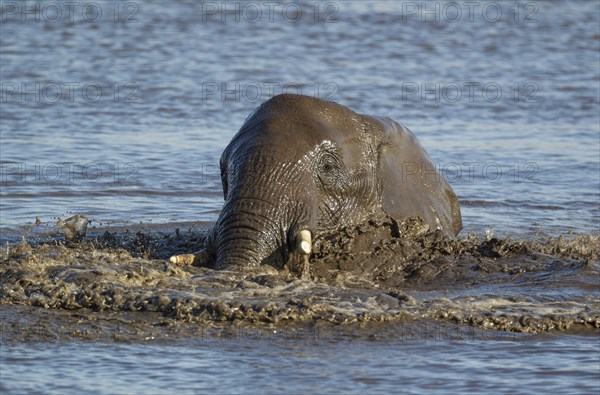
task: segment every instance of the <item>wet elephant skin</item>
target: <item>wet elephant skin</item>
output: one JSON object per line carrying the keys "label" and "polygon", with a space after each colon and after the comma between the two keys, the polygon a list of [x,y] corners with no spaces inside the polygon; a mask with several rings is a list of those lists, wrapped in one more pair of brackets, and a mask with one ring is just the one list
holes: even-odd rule
{"label": "wet elephant skin", "polygon": [[205,249],[196,255],[202,257],[202,264],[215,267],[271,265],[281,269],[294,256],[301,241],[310,254],[310,241],[324,232],[335,232],[336,228],[360,223],[373,216],[386,215],[398,221],[418,216],[431,231],[439,230],[449,237],[456,236],[462,227],[460,210],[453,190],[436,168],[412,132],[389,118],[359,114],[339,104],[301,95],[282,94],[271,98],[252,113],[224,151],[219,162],[225,203],[217,222],[207,238]]}

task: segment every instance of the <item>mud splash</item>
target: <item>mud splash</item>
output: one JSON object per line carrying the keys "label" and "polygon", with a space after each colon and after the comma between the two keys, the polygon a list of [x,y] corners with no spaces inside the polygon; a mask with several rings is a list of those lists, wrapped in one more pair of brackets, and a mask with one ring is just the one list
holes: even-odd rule
{"label": "mud splash", "polygon": [[11,327],[28,328],[9,311],[20,311],[16,316],[49,316],[54,324],[44,324],[51,337],[61,330],[61,322],[81,323],[86,320],[100,320],[108,327],[118,325],[131,340],[145,331],[135,329],[142,322],[149,328],[189,328],[189,323],[211,325],[234,323],[253,326],[326,323],[330,325],[425,321],[464,325],[484,329],[531,333],[550,330],[574,331],[584,328],[600,328],[600,235],[566,235],[535,240],[516,240],[470,235],[452,241],[437,233],[425,233],[419,221],[400,223],[384,218],[315,238],[309,280],[302,280],[291,274],[268,266],[219,271],[204,267],[180,266],[167,262],[170,255],[196,250],[204,240],[205,232],[192,227],[184,231],[170,227],[107,230],[93,234],[78,242],[64,241],[57,237],[24,239],[2,255],[0,293],[4,322]]}

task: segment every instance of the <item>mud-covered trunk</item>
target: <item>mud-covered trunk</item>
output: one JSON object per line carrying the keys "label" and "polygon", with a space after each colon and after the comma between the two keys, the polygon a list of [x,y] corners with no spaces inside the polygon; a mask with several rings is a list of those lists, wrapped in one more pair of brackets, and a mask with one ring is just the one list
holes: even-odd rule
{"label": "mud-covered trunk", "polygon": [[255,266],[266,264],[279,268],[283,267],[289,257],[290,245],[300,227],[310,228],[313,224],[317,206],[314,201],[316,193],[310,189],[312,175],[287,157],[288,151],[284,148],[243,145],[234,152],[225,151],[221,160],[221,168],[225,198],[225,204],[213,231],[212,238],[212,252],[216,255],[215,268],[222,268],[232,266]]}
{"label": "mud-covered trunk", "polygon": [[222,268],[230,266],[257,266],[263,264],[268,264],[281,268],[287,257],[287,233],[289,226],[289,221],[280,205],[258,197],[244,197],[235,199],[226,204],[215,229],[215,235],[216,268]]}

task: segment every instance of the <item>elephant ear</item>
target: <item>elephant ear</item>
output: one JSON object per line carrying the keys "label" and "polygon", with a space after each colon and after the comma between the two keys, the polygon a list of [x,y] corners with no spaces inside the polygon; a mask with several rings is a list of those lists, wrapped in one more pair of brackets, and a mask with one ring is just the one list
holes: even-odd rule
{"label": "elephant ear", "polygon": [[462,228],[462,220],[457,197],[446,179],[439,173],[429,157],[415,136],[410,130],[388,118],[380,118],[370,117],[380,135],[378,173],[381,204],[384,210],[398,221],[408,218],[419,217],[430,226],[430,230],[440,229],[449,236],[456,236]]}
{"label": "elephant ear", "polygon": [[225,154],[223,154],[220,160],[220,172],[222,185],[223,195],[224,199],[227,199],[228,190],[227,169]]}

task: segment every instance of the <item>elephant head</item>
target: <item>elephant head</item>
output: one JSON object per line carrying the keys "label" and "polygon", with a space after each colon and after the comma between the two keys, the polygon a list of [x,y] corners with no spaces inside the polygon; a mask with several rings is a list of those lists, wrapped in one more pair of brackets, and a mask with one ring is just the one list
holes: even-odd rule
{"label": "elephant head", "polygon": [[419,216],[433,230],[440,230],[449,236],[454,236],[463,228],[456,196],[447,182],[438,172],[416,138],[408,129],[389,119],[358,114],[339,104],[305,96],[285,94],[276,96],[264,103],[249,117],[222,154],[220,165],[225,203],[222,212],[207,239],[207,247],[199,257],[218,268],[267,264],[281,268],[297,249],[305,255],[310,253],[311,236],[345,225],[359,223],[380,209],[397,220]]}

